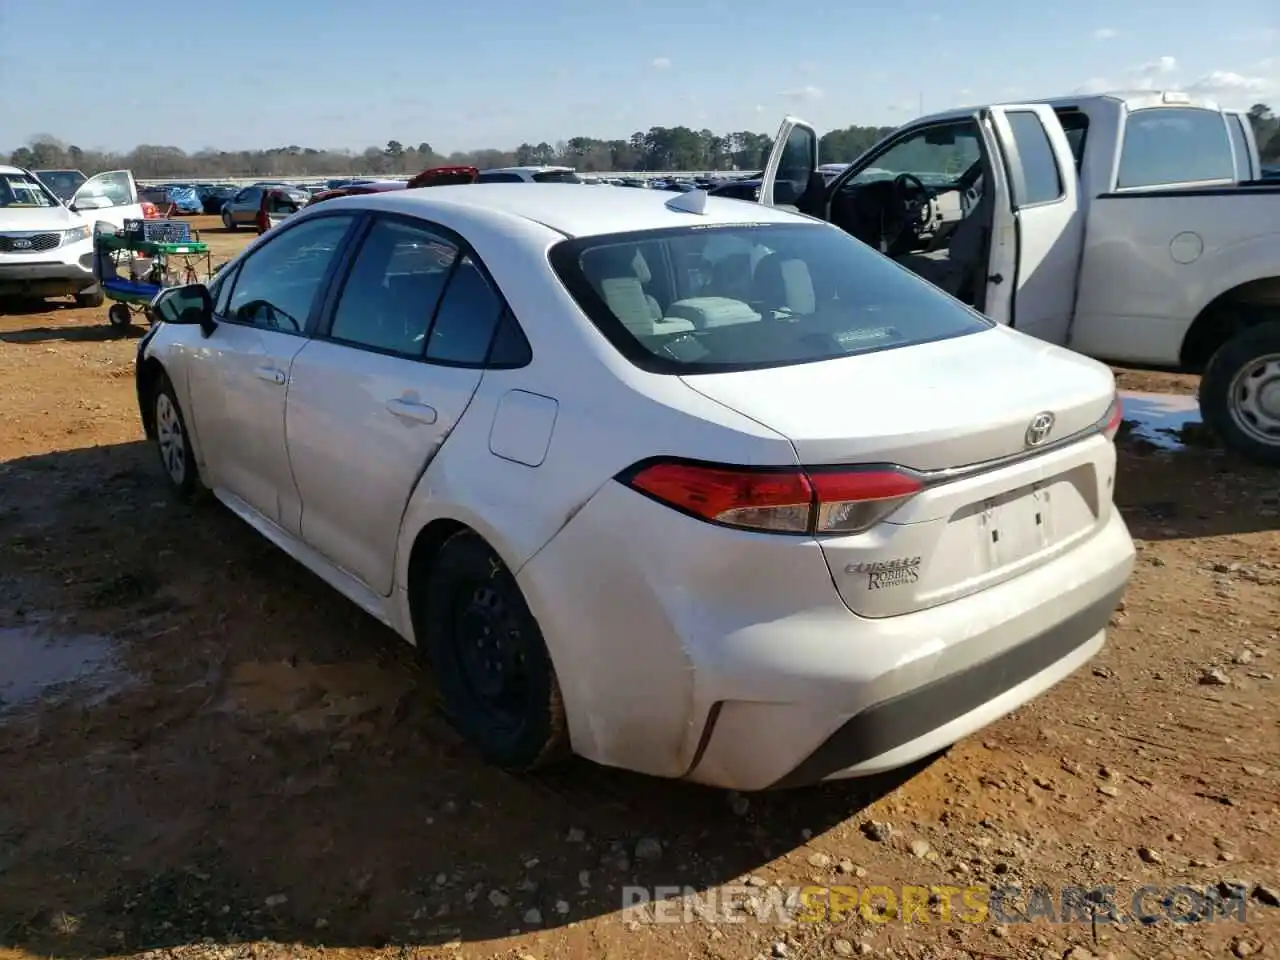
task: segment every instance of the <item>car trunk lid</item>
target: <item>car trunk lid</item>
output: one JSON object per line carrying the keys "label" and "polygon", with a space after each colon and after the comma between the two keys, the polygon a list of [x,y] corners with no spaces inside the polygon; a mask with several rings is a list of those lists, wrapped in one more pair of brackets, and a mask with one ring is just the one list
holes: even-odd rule
{"label": "car trunk lid", "polygon": [[1000,328],[977,334],[911,347],[810,364],[681,378],[696,391],[789,437],[804,467],[895,465],[921,480],[922,490],[869,530],[820,538],[836,588],[854,612],[870,617],[894,616],[960,598],[1047,562],[1095,532],[1109,516],[1115,469],[1114,446],[1098,429],[1115,399],[1114,378],[1105,365]]}

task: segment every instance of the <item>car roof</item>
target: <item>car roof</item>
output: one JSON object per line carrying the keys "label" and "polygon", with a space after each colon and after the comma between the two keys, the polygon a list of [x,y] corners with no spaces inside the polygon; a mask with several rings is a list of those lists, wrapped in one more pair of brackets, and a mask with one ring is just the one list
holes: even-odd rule
{"label": "car roof", "polygon": [[29,171],[13,166],[0,164],[0,173],[7,174],[28,174]]}
{"label": "car roof", "polygon": [[815,221],[799,214],[708,195],[702,214],[687,213],[667,207],[672,202],[687,203],[690,195],[638,190],[584,191],[576,184],[537,183],[531,184],[497,183],[448,185],[367,195],[346,200],[370,208],[384,208],[431,218],[432,209],[443,205],[460,214],[470,207],[478,213],[495,212],[537,223],[569,237],[578,237],[685,226]]}

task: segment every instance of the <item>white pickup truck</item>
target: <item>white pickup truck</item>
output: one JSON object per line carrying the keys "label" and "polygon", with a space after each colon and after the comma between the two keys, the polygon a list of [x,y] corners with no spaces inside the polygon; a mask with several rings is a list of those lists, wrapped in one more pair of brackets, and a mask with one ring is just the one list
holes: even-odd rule
{"label": "white pickup truck", "polygon": [[119,229],[126,219],[141,219],[143,215],[134,178],[128,170],[108,171],[86,179],[65,203],[36,175],[22,168],[0,165],[0,296],[38,297],[73,296],[79,306],[100,306],[104,298],[93,270],[93,233],[96,222],[104,221]]}
{"label": "white pickup truck", "polygon": [[758,202],[794,208],[833,223],[1000,323],[1102,360],[1201,373],[1200,404],[1203,418],[1228,446],[1255,461],[1280,465],[1280,184],[1262,180],[1256,143],[1246,116],[1182,94],[1145,91],[959,109],[918,119],[896,130],[828,182],[821,176],[815,128],[795,117],[784,120],[764,173]]}

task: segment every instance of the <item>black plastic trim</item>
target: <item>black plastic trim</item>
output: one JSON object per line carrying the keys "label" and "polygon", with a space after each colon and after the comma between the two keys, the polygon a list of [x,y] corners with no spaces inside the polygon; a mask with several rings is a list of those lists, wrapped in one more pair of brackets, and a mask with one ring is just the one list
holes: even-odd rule
{"label": "black plastic trim", "polygon": [[983,705],[1044,670],[1076,650],[1105,627],[1124,593],[1123,586],[1039,635],[988,660],[876,704],[853,716],[793,770],[771,785],[770,789],[784,789],[817,783],[846,768],[863,763],[922,736]]}

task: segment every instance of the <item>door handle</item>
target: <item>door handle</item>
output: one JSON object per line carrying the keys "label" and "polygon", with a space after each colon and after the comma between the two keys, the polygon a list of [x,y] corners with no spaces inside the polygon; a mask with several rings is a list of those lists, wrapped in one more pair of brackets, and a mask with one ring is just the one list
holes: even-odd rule
{"label": "door handle", "polygon": [[997,273],[993,275],[988,276],[987,279],[990,283],[995,284],[1001,284],[1004,279],[1002,274]]}
{"label": "door handle", "polygon": [[386,409],[395,416],[428,424],[434,424],[437,419],[437,411],[429,405],[418,401],[401,398],[386,401]]}
{"label": "door handle", "polygon": [[278,385],[284,385],[286,381],[286,377],[285,373],[277,368],[269,366],[260,366],[255,368],[254,373],[259,379]]}

